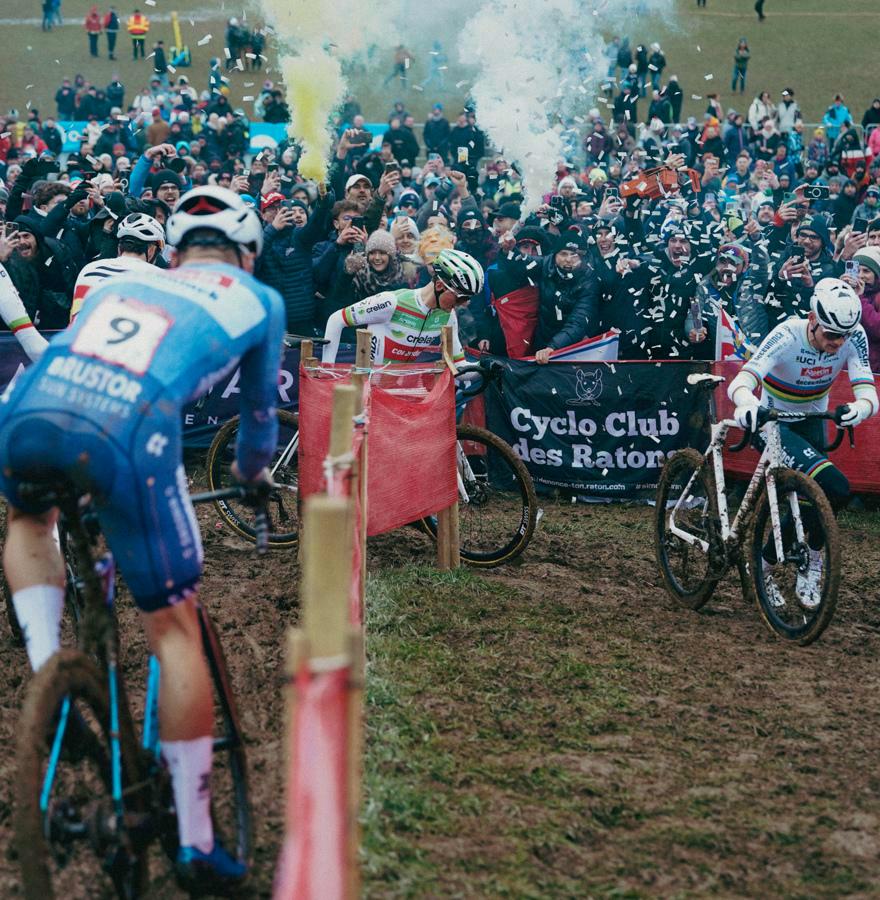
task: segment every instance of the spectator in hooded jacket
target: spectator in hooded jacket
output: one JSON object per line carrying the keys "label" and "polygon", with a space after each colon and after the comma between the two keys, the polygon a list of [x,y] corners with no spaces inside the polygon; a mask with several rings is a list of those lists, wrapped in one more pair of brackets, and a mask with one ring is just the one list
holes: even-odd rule
{"label": "spectator in hooded jacket", "polygon": [[663,71],[666,66],[666,59],[658,43],[652,43],[650,46],[651,54],[648,60],[648,68],[650,73],[652,89],[657,91],[660,86]]}
{"label": "spectator in hooded jacket", "polygon": [[761,129],[764,121],[769,118],[771,121],[775,121],[777,110],[773,104],[770,95],[768,91],[763,91],[752,101],[747,114],[747,120],[753,131],[756,135]]}
{"label": "spectator in hooded jacket", "polygon": [[777,107],[777,128],[782,135],[787,137],[789,133],[793,131],[797,122],[802,120],[802,114],[799,106],[794,97],[794,91],[790,88],[786,88],[781,93],[782,99]]}
{"label": "spectator in hooded jacket", "polygon": [[750,58],[750,51],[746,37],[741,37],[738,43],[734,54],[733,73],[731,87],[731,91],[735,92],[739,88],[741,94],[745,92],[747,69]]}
{"label": "spectator in hooded jacket", "polygon": [[445,164],[449,162],[449,144],[451,127],[449,122],[443,114],[443,106],[439,103],[435,103],[425,123],[423,137],[427,154],[437,153]]}

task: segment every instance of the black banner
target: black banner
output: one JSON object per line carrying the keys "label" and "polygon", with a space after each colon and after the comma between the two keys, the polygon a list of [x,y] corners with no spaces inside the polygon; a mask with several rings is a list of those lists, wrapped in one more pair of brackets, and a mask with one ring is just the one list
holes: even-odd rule
{"label": "black banner", "polygon": [[544,365],[502,359],[505,371],[501,386],[486,392],[487,428],[507,440],[527,466],[537,486],[549,489],[557,488],[597,498],[622,499],[648,499],[653,496],[665,458],[670,452],[688,446],[705,447],[707,440],[707,394],[686,384],[689,373],[709,371],[709,363],[674,362],[554,363]]}

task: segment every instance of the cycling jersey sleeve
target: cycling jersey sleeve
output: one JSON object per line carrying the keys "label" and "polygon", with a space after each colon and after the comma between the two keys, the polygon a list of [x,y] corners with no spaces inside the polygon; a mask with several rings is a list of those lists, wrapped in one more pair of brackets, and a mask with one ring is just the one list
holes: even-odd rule
{"label": "cycling jersey sleeve", "polygon": [[242,356],[240,371],[241,416],[236,455],[241,475],[248,480],[255,478],[270,461],[276,448],[278,429],[276,410],[277,389],[286,318],[283,300],[274,290],[265,289],[264,298],[267,308],[268,316],[262,340]]}
{"label": "cycling jersey sleeve", "polygon": [[757,351],[744,365],[742,371],[751,375],[755,380],[757,386],[780,360],[789,358],[799,350],[799,344],[797,336],[787,323],[783,322],[772,330],[761,344]]}
{"label": "cycling jersey sleeve", "polygon": [[48,344],[47,340],[40,335],[34,326],[14,285],[5,268],[0,264],[0,317],[15,336],[30,360],[35,361],[41,356]]}
{"label": "cycling jersey sleeve", "polygon": [[396,298],[393,292],[384,292],[370,297],[335,312],[328,318],[324,336],[328,343],[324,346],[322,361],[326,363],[335,362],[343,329],[347,327],[387,323],[393,315],[396,307]]}
{"label": "cycling jersey sleeve", "polygon": [[875,415],[880,407],[874,377],[870,367],[868,342],[866,333],[860,325],[847,341],[848,349],[847,365],[850,382],[857,400],[864,401],[871,406],[871,411],[868,415]]}
{"label": "cycling jersey sleeve", "polygon": [[453,360],[456,364],[464,362],[465,356],[463,348],[460,341],[459,332],[459,327],[455,310],[451,310],[449,317],[449,324],[452,328],[452,352]]}

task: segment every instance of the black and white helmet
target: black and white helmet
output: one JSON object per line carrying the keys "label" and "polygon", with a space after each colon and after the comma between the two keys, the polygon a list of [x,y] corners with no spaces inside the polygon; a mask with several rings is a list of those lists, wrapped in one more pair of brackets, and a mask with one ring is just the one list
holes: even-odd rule
{"label": "black and white helmet", "polygon": [[851,287],[841,280],[834,278],[823,278],[816,284],[811,301],[811,308],[823,329],[842,334],[849,334],[859,325],[862,315],[862,308],[860,300]]}
{"label": "black and white helmet", "polygon": [[480,293],[483,287],[484,275],[482,267],[474,257],[464,252],[451,249],[443,249],[432,264],[436,277],[449,289],[460,296],[473,296]]}
{"label": "black and white helmet", "polygon": [[246,205],[239,195],[225,188],[214,186],[202,186],[189,191],[179,199],[167,224],[168,242],[173,246],[179,246],[190,232],[197,230],[210,230],[218,232],[231,243],[248,252],[259,254],[262,248],[263,234],[260,220],[256,213]]}
{"label": "black and white helmet", "polygon": [[161,224],[153,217],[145,213],[136,212],[128,215],[119,223],[117,231],[117,239],[128,237],[148,243],[155,243],[159,245],[160,249],[164,247],[165,241],[165,232]]}

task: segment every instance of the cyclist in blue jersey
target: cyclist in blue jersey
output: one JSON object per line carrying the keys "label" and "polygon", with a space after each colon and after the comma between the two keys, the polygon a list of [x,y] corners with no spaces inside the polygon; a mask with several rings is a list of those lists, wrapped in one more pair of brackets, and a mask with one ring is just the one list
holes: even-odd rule
{"label": "cyclist in blue jersey", "polygon": [[181,407],[238,365],[241,370],[241,422],[236,466],[242,481],[263,481],[278,436],[275,406],[285,318],[282,297],[251,277],[263,238],[259,219],[234,192],[202,186],[181,197],[167,225],[169,243],[175,247],[175,268],[169,271],[130,271],[110,279],[89,293],[73,326],[53,339],[43,356],[0,399],[0,489],[10,501],[4,567],[35,671],[58,649],[65,580],[62,559],[52,535],[58,512],[26,501],[19,494],[20,483],[62,476],[92,496],[101,526],[142,615],[148,639],[161,664],[160,729],[162,752],[170,771],[179,826],[178,878],[188,888],[226,887],[243,879],[246,870],[214,840],[210,807],[213,707],[210,677],[202,651],[194,600],[202,569],[202,547],[182,462]]}

